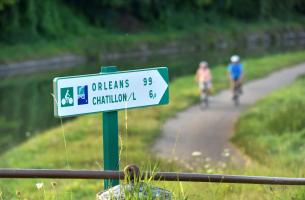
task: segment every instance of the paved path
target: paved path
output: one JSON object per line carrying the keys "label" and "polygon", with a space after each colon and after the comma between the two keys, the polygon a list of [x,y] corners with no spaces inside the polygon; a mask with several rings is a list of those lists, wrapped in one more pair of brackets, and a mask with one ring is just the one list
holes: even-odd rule
{"label": "paved path", "polygon": [[202,156],[211,158],[211,160],[216,162],[221,161],[226,162],[230,160],[234,163],[241,164],[245,163],[245,158],[229,141],[234,131],[234,123],[238,118],[241,112],[254,103],[259,99],[274,90],[287,85],[294,81],[297,76],[305,73],[305,63],[304,63],[274,73],[262,79],[252,81],[244,85],[244,94],[241,98],[241,104],[239,107],[235,107],[231,99],[231,93],[227,90],[221,92],[214,97],[209,108],[202,111],[198,105],[193,106],[177,114],[174,118],[170,119],[163,125],[162,134],[157,140],[153,148],[154,152],[161,156],[169,159],[175,157],[178,159],[186,160],[192,157],[192,153],[199,154]]}

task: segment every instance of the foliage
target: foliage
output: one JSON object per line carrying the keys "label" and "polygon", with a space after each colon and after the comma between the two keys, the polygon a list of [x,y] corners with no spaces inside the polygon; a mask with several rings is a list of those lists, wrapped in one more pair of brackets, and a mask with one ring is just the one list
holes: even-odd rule
{"label": "foliage", "polygon": [[[304,169],[303,167],[305,163],[304,159],[305,153],[305,118],[304,114],[305,102],[304,95],[305,77],[301,76],[296,82],[289,86],[274,92],[261,100],[254,106],[242,115],[237,124],[236,129],[236,133],[232,141],[240,147],[246,154],[262,165],[267,166],[272,173],[278,176],[304,177]],[[288,199],[288,197],[283,197],[284,194],[291,193],[289,199],[304,199],[305,193],[304,188],[296,188],[295,192],[287,191],[282,191],[281,199]]]}
{"label": "foliage", "polygon": [[18,0],[14,5],[8,6],[3,10],[0,10],[0,41],[8,43],[25,42],[25,41],[30,42],[34,41],[38,39],[45,38],[51,39],[56,37],[63,36],[67,33],[79,33],[82,21],[78,17],[73,15],[71,10],[57,1],[49,0],[39,1],[41,0]]}
{"label": "foliage", "polygon": [[31,41],[39,39],[52,39],[69,35],[76,35],[90,27],[131,32],[147,30],[171,29],[186,29],[195,25],[221,23],[222,20],[232,19],[240,21],[256,21],[275,18],[283,20],[288,19],[294,19],[301,16],[304,17],[305,6],[305,2],[301,0],[260,0],[256,1],[248,0],[190,0],[188,1],[176,0],[165,1],[161,0],[93,0],[89,2],[84,0],[0,0],[0,41],[6,43],[24,41]]}
{"label": "foliage", "polygon": [[[161,19],[167,15],[166,13],[170,13],[170,15],[178,15],[178,12],[185,10],[193,11],[193,14],[197,14],[201,12],[209,13],[210,12],[217,12],[219,15],[235,17],[241,20],[245,20],[249,19],[256,20],[261,18],[282,17],[283,13],[287,14],[295,12],[300,14],[305,5],[302,0],[283,0],[280,2],[273,0],[261,0],[257,1],[247,0],[195,0],[184,1],[174,0],[164,2],[161,0],[147,0],[143,1],[137,0],[130,0],[126,1],[122,0],[108,1],[110,0],[98,1],[91,1],[91,4],[87,4],[85,0],[65,0],[69,3],[84,12],[92,21],[97,20],[103,21],[103,18],[99,18],[100,16],[104,16],[105,20],[109,20],[109,16],[119,16],[122,14],[128,14],[146,22]],[[106,11],[105,15],[97,14],[100,10]]]}
{"label": "foliage", "polygon": [[274,159],[273,164],[279,166],[289,166],[297,163],[299,167],[305,164],[302,158],[305,154],[303,145],[305,136],[305,117],[304,113],[305,101],[303,93],[305,82],[305,76],[291,86],[275,92],[257,103],[257,105],[248,111],[242,116],[237,125],[237,132],[233,140],[240,146],[245,149],[246,153],[263,163],[268,161],[274,157],[278,157],[278,159],[273,158]]}
{"label": "foliage", "polygon": [[0,11],[3,10],[6,5],[10,5],[15,3],[15,0],[0,0]]}

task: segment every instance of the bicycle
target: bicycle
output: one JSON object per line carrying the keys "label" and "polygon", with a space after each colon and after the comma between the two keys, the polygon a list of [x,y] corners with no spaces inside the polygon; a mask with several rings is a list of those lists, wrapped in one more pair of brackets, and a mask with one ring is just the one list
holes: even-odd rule
{"label": "bicycle", "polygon": [[203,89],[201,90],[200,99],[201,100],[200,105],[202,109],[209,107],[209,89],[208,84],[209,83],[205,82],[203,84]]}
{"label": "bicycle", "polygon": [[236,106],[239,106],[240,102],[240,96],[242,92],[241,87],[241,83],[237,82],[239,81],[234,81],[233,96],[233,98],[232,98],[234,102],[235,107]]}
{"label": "bicycle", "polygon": [[71,98],[71,97],[68,90],[67,90],[65,95],[64,98],[61,99],[61,102],[64,107],[66,104],[73,104],[73,98]]}

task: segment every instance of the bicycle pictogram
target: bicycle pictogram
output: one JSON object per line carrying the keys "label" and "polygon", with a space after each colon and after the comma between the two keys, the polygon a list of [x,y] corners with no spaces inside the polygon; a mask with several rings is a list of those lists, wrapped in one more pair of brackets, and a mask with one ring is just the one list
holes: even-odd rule
{"label": "bicycle pictogram", "polygon": [[73,106],[74,104],[73,91],[73,87],[70,87],[66,88],[61,88],[61,105],[62,107]]}

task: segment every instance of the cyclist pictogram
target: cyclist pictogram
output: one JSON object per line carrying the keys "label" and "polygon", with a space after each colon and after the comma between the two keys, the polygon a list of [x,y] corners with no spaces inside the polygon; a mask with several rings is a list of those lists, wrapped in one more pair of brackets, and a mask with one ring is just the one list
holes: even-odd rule
{"label": "cyclist pictogram", "polygon": [[64,107],[73,106],[74,104],[73,91],[73,87],[69,87],[65,88],[61,88],[61,106]]}

